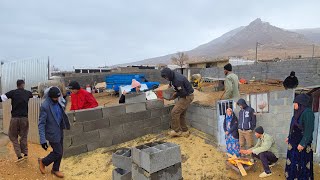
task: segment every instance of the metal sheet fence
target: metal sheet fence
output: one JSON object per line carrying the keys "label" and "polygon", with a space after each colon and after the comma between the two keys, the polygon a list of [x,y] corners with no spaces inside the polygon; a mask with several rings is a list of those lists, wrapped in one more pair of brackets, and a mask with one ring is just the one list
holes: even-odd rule
{"label": "metal sheet fence", "polygon": [[[39,144],[38,122],[39,118],[40,110],[40,108],[42,101],[40,98],[34,98],[29,100],[28,109],[28,116],[29,126],[28,141],[30,142]],[[11,100],[7,100],[9,101],[3,102],[3,130],[5,134],[8,134],[11,118]]]}

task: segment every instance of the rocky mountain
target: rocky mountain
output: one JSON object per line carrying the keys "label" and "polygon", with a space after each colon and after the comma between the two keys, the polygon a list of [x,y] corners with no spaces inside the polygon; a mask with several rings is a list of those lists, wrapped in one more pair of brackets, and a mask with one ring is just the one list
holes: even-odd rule
{"label": "rocky mountain", "polygon": [[[320,29],[287,30],[274,26],[267,22],[263,22],[259,17],[247,26],[243,26],[230,31],[215,39],[205,44],[199,46],[191,50],[186,52],[192,59],[196,59],[200,57],[210,57],[215,58],[219,57],[240,56],[251,59],[255,59],[255,53],[256,43],[259,42],[258,51],[258,55],[259,59],[263,59],[284,58],[301,56],[306,57],[306,56],[310,57],[310,50],[313,43],[318,42],[320,43]],[[172,64],[170,59],[175,53],[167,55],[143,60],[127,64],[125,65],[144,65],[167,64]]]}

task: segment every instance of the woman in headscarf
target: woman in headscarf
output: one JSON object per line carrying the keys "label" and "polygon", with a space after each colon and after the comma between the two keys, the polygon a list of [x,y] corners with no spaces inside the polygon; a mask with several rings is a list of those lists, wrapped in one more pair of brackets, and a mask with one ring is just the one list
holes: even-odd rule
{"label": "woman in headscarf", "polygon": [[223,127],[225,132],[226,140],[226,149],[228,154],[234,155],[234,154],[238,157],[240,156],[240,152],[239,154],[240,148],[239,142],[238,125],[238,120],[231,108],[229,108],[228,107],[223,125]]}
{"label": "woman in headscarf", "polygon": [[[132,88],[130,92],[140,92],[141,87],[141,83],[134,79],[132,79],[132,81],[131,88]],[[125,103],[125,95],[128,93],[125,91],[123,91],[119,100],[119,104]]]}
{"label": "woman in headscarf", "polygon": [[294,115],[292,118],[290,128],[289,135],[287,139],[288,147],[286,165],[285,171],[285,175],[288,180],[296,180],[294,179],[303,180],[314,180],[313,167],[313,152],[311,148],[312,138],[314,127],[314,121],[315,117],[312,111],[309,106],[310,101],[310,97],[305,94],[301,94],[296,96],[294,100]]}

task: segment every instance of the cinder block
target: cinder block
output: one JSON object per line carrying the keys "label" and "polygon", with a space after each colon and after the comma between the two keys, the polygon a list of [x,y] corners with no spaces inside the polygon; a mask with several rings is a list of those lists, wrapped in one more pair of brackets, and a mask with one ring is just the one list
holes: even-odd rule
{"label": "cinder block", "polygon": [[151,112],[151,117],[161,117],[162,115],[162,109],[152,109]]}
{"label": "cinder block", "polygon": [[83,110],[77,111],[75,113],[75,121],[78,122],[92,121],[95,120],[102,119],[102,112],[101,108],[96,108],[94,109]]}
{"label": "cinder block", "polygon": [[83,144],[85,145],[75,146],[74,146],[67,148],[64,147],[64,152],[63,156],[66,157],[72,156],[74,155],[78,155],[84,153],[88,151],[87,146],[88,145]]}
{"label": "cinder block", "polygon": [[84,128],[84,132],[93,131],[93,130],[105,128],[110,126],[110,122],[109,119],[102,119],[98,120],[86,122],[83,123]]}
{"label": "cinder block", "polygon": [[123,124],[123,130],[126,134],[126,132],[136,131],[140,130],[144,128],[144,120],[138,120],[140,121],[136,121]]}
{"label": "cinder block", "polygon": [[119,105],[113,106],[107,106],[103,108],[102,107],[103,117],[106,118],[110,116],[118,116],[126,114],[126,106],[123,104]]}
{"label": "cinder block", "polygon": [[64,136],[63,141],[63,147],[68,148],[72,145],[71,137],[69,136]]}
{"label": "cinder block", "polygon": [[144,169],[151,174],[153,173],[174,165],[181,162],[181,151],[179,146],[175,144],[167,142],[160,144],[156,143],[146,144],[143,146],[138,146],[140,147],[133,148],[133,162],[137,164],[140,167]]}
{"label": "cinder block", "polygon": [[83,123],[77,122],[75,123],[71,123],[70,130],[66,130],[65,128],[64,133],[65,138],[67,136],[75,136],[83,133]]}
{"label": "cinder block", "polygon": [[126,113],[131,113],[143,111],[146,111],[146,103],[134,103],[132,104],[126,104]]}
{"label": "cinder block", "polygon": [[162,90],[162,95],[164,99],[169,100],[170,100],[175,92],[172,88],[169,88],[165,90]]}
{"label": "cinder block", "polygon": [[131,171],[125,170],[118,168],[117,168],[113,170],[112,176],[112,180],[130,180],[132,179],[132,175]]}
{"label": "cinder block", "polygon": [[85,132],[77,136],[73,136],[72,139],[72,146],[76,146],[90,143],[99,141],[99,132],[100,131],[97,130],[93,131]]}
{"label": "cinder block", "polygon": [[166,123],[171,122],[171,115],[165,115],[161,117],[161,123]]}
{"label": "cinder block", "polygon": [[75,121],[75,118],[73,110],[72,112],[68,112],[66,113],[68,117],[69,122],[72,123]]}
{"label": "cinder block", "polygon": [[151,118],[144,120],[144,125],[145,129],[147,127],[153,127],[157,126],[161,124],[161,118],[159,117],[154,117],[156,118]]}
{"label": "cinder block", "polygon": [[99,129],[98,132],[99,130],[99,135],[101,140],[112,137],[114,135],[122,134],[123,132],[123,127],[122,125],[119,125],[115,126],[107,128]]}
{"label": "cinder block", "polygon": [[131,114],[123,114],[125,115],[115,116],[109,116],[108,118],[110,122],[110,127],[121,125],[125,123],[131,122],[132,117]]}
{"label": "cinder block", "polygon": [[126,94],[125,99],[125,104],[141,103],[141,102],[145,103],[146,101],[146,94],[144,93],[133,93],[129,94]]}
{"label": "cinder block", "polygon": [[88,143],[87,146],[88,152],[91,151],[95,150],[101,147],[100,142],[94,142],[92,143]]}
{"label": "cinder block", "polygon": [[173,106],[165,106],[162,110],[162,114],[163,116],[168,115],[172,114],[171,113],[171,109],[172,111]]}
{"label": "cinder block", "polygon": [[131,118],[133,119],[130,121],[138,121],[146,119],[151,118],[151,111],[149,110],[147,111],[143,111],[134,113],[133,112]]}
{"label": "cinder block", "polygon": [[115,153],[112,154],[112,162],[115,167],[130,171],[131,171],[132,167],[131,149],[127,148],[117,150]]}
{"label": "cinder block", "polygon": [[164,101],[161,99],[157,99],[155,100],[149,100],[146,102],[147,110],[154,109],[163,108],[164,106]]}
{"label": "cinder block", "polygon": [[132,171],[132,179],[135,180],[183,180],[182,173],[181,163],[178,163],[174,165],[159,171],[151,174],[146,171],[142,168],[139,167],[135,164],[133,164]]}

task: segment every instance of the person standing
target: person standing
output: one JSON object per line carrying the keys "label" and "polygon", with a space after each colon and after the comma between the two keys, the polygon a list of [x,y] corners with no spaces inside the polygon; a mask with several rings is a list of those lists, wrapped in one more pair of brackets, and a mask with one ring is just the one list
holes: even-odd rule
{"label": "person standing", "polygon": [[63,154],[63,129],[70,129],[70,124],[67,116],[64,111],[62,106],[59,104],[58,100],[61,95],[60,90],[56,87],[51,87],[48,93],[48,97],[46,99],[42,104],[40,108],[39,122],[38,126],[39,130],[40,142],[43,149],[46,150],[48,149],[47,139],[53,150],[49,155],[44,158],[39,158],[38,160],[40,172],[45,175],[45,167],[53,163],[53,167],[52,168],[51,173],[60,178],[64,178],[64,174],[59,170],[61,161]]}
{"label": "person standing", "polygon": [[224,121],[223,126],[225,132],[226,140],[226,149],[228,153],[232,155],[236,155],[238,157],[240,156],[240,152],[239,154],[240,148],[239,141],[238,124],[238,120],[231,108],[228,108],[226,112],[226,116]]}
{"label": "person standing", "polygon": [[[134,79],[132,79],[131,87],[132,87],[131,91],[129,92],[139,93],[141,88],[141,83]],[[125,103],[125,95],[128,93],[125,91],[123,91],[121,95],[119,100],[119,104],[121,104]]]}
{"label": "person standing", "polygon": [[225,93],[224,98],[227,99],[232,99],[240,97],[239,88],[239,79],[237,75],[232,72],[232,66],[229,62],[228,64],[224,66],[224,73],[226,76],[224,84],[225,84]]}
{"label": "person standing", "polygon": [[294,100],[294,114],[291,121],[289,135],[286,141],[288,143],[287,158],[286,162],[285,175],[288,180],[298,179],[301,180],[305,180],[314,179],[313,166],[313,151],[311,145],[313,138],[314,124],[315,118],[314,114],[309,106],[310,101],[310,97],[305,94],[301,94],[296,96]]}
{"label": "person standing", "polygon": [[295,72],[293,71],[291,71],[290,76],[289,76],[284,80],[283,85],[285,88],[286,89],[293,89],[297,87],[299,83],[297,77],[295,76]]}
{"label": "person standing", "polygon": [[258,176],[261,178],[263,178],[271,176],[272,174],[270,167],[274,166],[278,160],[278,149],[275,142],[273,137],[269,134],[265,133],[263,127],[260,126],[255,129],[255,135],[258,140],[255,146],[254,147],[247,150],[243,150],[239,151],[243,154],[247,154],[248,155],[252,153],[253,157],[260,159],[262,163],[264,170],[265,171]]}
{"label": "person standing", "polygon": [[245,100],[243,99],[239,99],[237,103],[241,110],[239,112],[239,118],[238,125],[239,137],[240,149],[244,149],[246,144],[247,144],[248,148],[252,148],[254,144],[253,139],[253,130],[255,129],[256,125],[256,119],[255,110],[249,106],[247,104]]}
{"label": "person standing", "polygon": [[[12,107],[11,113],[12,117],[10,122],[9,131],[8,136],[9,134],[9,138],[13,145],[18,161],[22,160],[28,157],[28,150],[27,139],[29,127],[28,116],[28,105],[29,99],[33,97],[32,93],[31,92],[24,89],[25,88],[25,84],[24,80],[17,80],[17,89],[15,90],[10,91],[5,94],[1,95],[0,102],[3,102],[9,99],[12,99],[11,103]],[[20,143],[18,142],[18,138],[20,135]],[[24,156],[23,158],[21,154],[21,152]]]}
{"label": "person standing", "polygon": [[71,106],[70,110],[78,110],[85,109],[94,108],[98,106],[98,104],[96,100],[92,94],[81,88],[78,82],[74,81],[71,81],[69,85],[69,90],[70,88],[72,92],[71,97]]}
{"label": "person standing", "polygon": [[161,76],[170,82],[169,86],[174,88],[175,92],[172,97],[171,100],[178,98],[178,100],[175,105],[171,112],[172,122],[171,128],[173,129],[168,133],[168,134],[173,137],[183,135],[188,137],[189,133],[185,118],[187,109],[189,105],[190,105],[194,98],[193,94],[194,90],[192,87],[191,83],[188,81],[186,77],[177,72],[175,72],[168,68],[164,68],[161,72]]}

